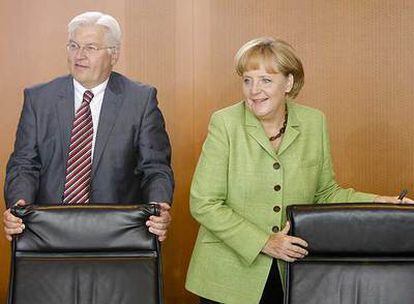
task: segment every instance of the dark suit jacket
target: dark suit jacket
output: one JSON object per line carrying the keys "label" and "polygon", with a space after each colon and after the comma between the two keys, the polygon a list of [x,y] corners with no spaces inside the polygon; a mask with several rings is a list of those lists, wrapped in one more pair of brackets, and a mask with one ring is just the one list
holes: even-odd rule
{"label": "dark suit jacket", "polygon": [[[104,96],[95,143],[92,171],[91,203],[145,203],[153,201],[171,202],[174,182],[170,164],[171,150],[162,115],[157,105],[155,88],[132,81],[118,73],[112,72]],[[6,205],[10,206],[20,199],[24,199],[28,202],[38,204],[60,204],[62,199],[71,128],[74,116],[74,98],[73,77],[64,76],[47,83],[25,90],[23,108],[17,132],[14,150],[7,165],[5,188]]]}

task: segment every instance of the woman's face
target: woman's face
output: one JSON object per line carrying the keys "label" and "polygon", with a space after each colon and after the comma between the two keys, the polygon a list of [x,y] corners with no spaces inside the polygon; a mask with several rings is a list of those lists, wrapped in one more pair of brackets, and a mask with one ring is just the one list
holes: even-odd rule
{"label": "woman's face", "polygon": [[261,120],[268,120],[277,119],[281,111],[284,111],[285,95],[292,89],[293,83],[293,76],[290,74],[286,76],[279,72],[273,73],[268,73],[262,63],[259,68],[260,69],[247,71],[242,75],[243,85],[243,92],[247,106],[254,114],[257,117]]}

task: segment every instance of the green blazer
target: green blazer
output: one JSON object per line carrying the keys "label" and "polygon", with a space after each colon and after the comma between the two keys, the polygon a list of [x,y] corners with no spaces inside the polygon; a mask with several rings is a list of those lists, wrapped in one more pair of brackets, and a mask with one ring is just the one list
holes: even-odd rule
{"label": "green blazer", "polygon": [[[269,141],[259,121],[245,106],[243,101],[212,114],[208,134],[192,181],[190,203],[190,209],[193,217],[201,224],[187,274],[186,287],[189,291],[209,299],[228,304],[250,304],[259,302],[271,265],[272,258],[260,252],[274,230],[285,226],[286,206],[301,203],[352,202],[373,202],[374,195],[341,188],[335,181],[330,152],[329,141],[325,117],[320,111],[288,101],[287,104],[289,116],[285,135],[277,153]],[[285,264],[279,260],[279,271],[284,282]]]}

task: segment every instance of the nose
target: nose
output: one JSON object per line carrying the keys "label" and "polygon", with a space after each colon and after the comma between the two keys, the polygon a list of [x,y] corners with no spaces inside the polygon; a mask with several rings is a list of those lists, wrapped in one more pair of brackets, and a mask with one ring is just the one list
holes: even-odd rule
{"label": "nose", "polygon": [[86,51],[84,47],[80,47],[74,54],[74,57],[77,59],[82,59],[86,57]]}
{"label": "nose", "polygon": [[250,89],[250,93],[251,95],[255,95],[261,92],[261,87],[258,81],[253,81],[251,86]]}

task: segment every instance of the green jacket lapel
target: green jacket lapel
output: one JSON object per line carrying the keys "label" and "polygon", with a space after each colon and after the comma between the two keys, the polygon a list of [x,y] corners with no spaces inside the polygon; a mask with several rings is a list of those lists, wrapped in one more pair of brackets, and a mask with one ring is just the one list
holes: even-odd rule
{"label": "green jacket lapel", "polygon": [[272,158],[277,159],[277,154],[266,135],[260,122],[254,115],[255,114],[251,113],[244,105],[245,113],[245,123],[246,131],[250,137],[251,137],[269,154]]}
{"label": "green jacket lapel", "polygon": [[300,123],[290,101],[287,102],[288,112],[288,121],[286,131],[279,149],[277,153],[271,144],[265,133],[261,124],[259,120],[245,107],[245,124],[247,133],[272,157],[275,159],[287,149],[294,141],[298,137],[300,133],[299,129]]}
{"label": "green jacket lapel", "polygon": [[299,121],[290,101],[287,101],[288,115],[288,121],[286,131],[283,137],[283,139],[279,148],[278,155],[281,155],[294,141],[299,135],[300,133],[299,129],[300,125]]}

